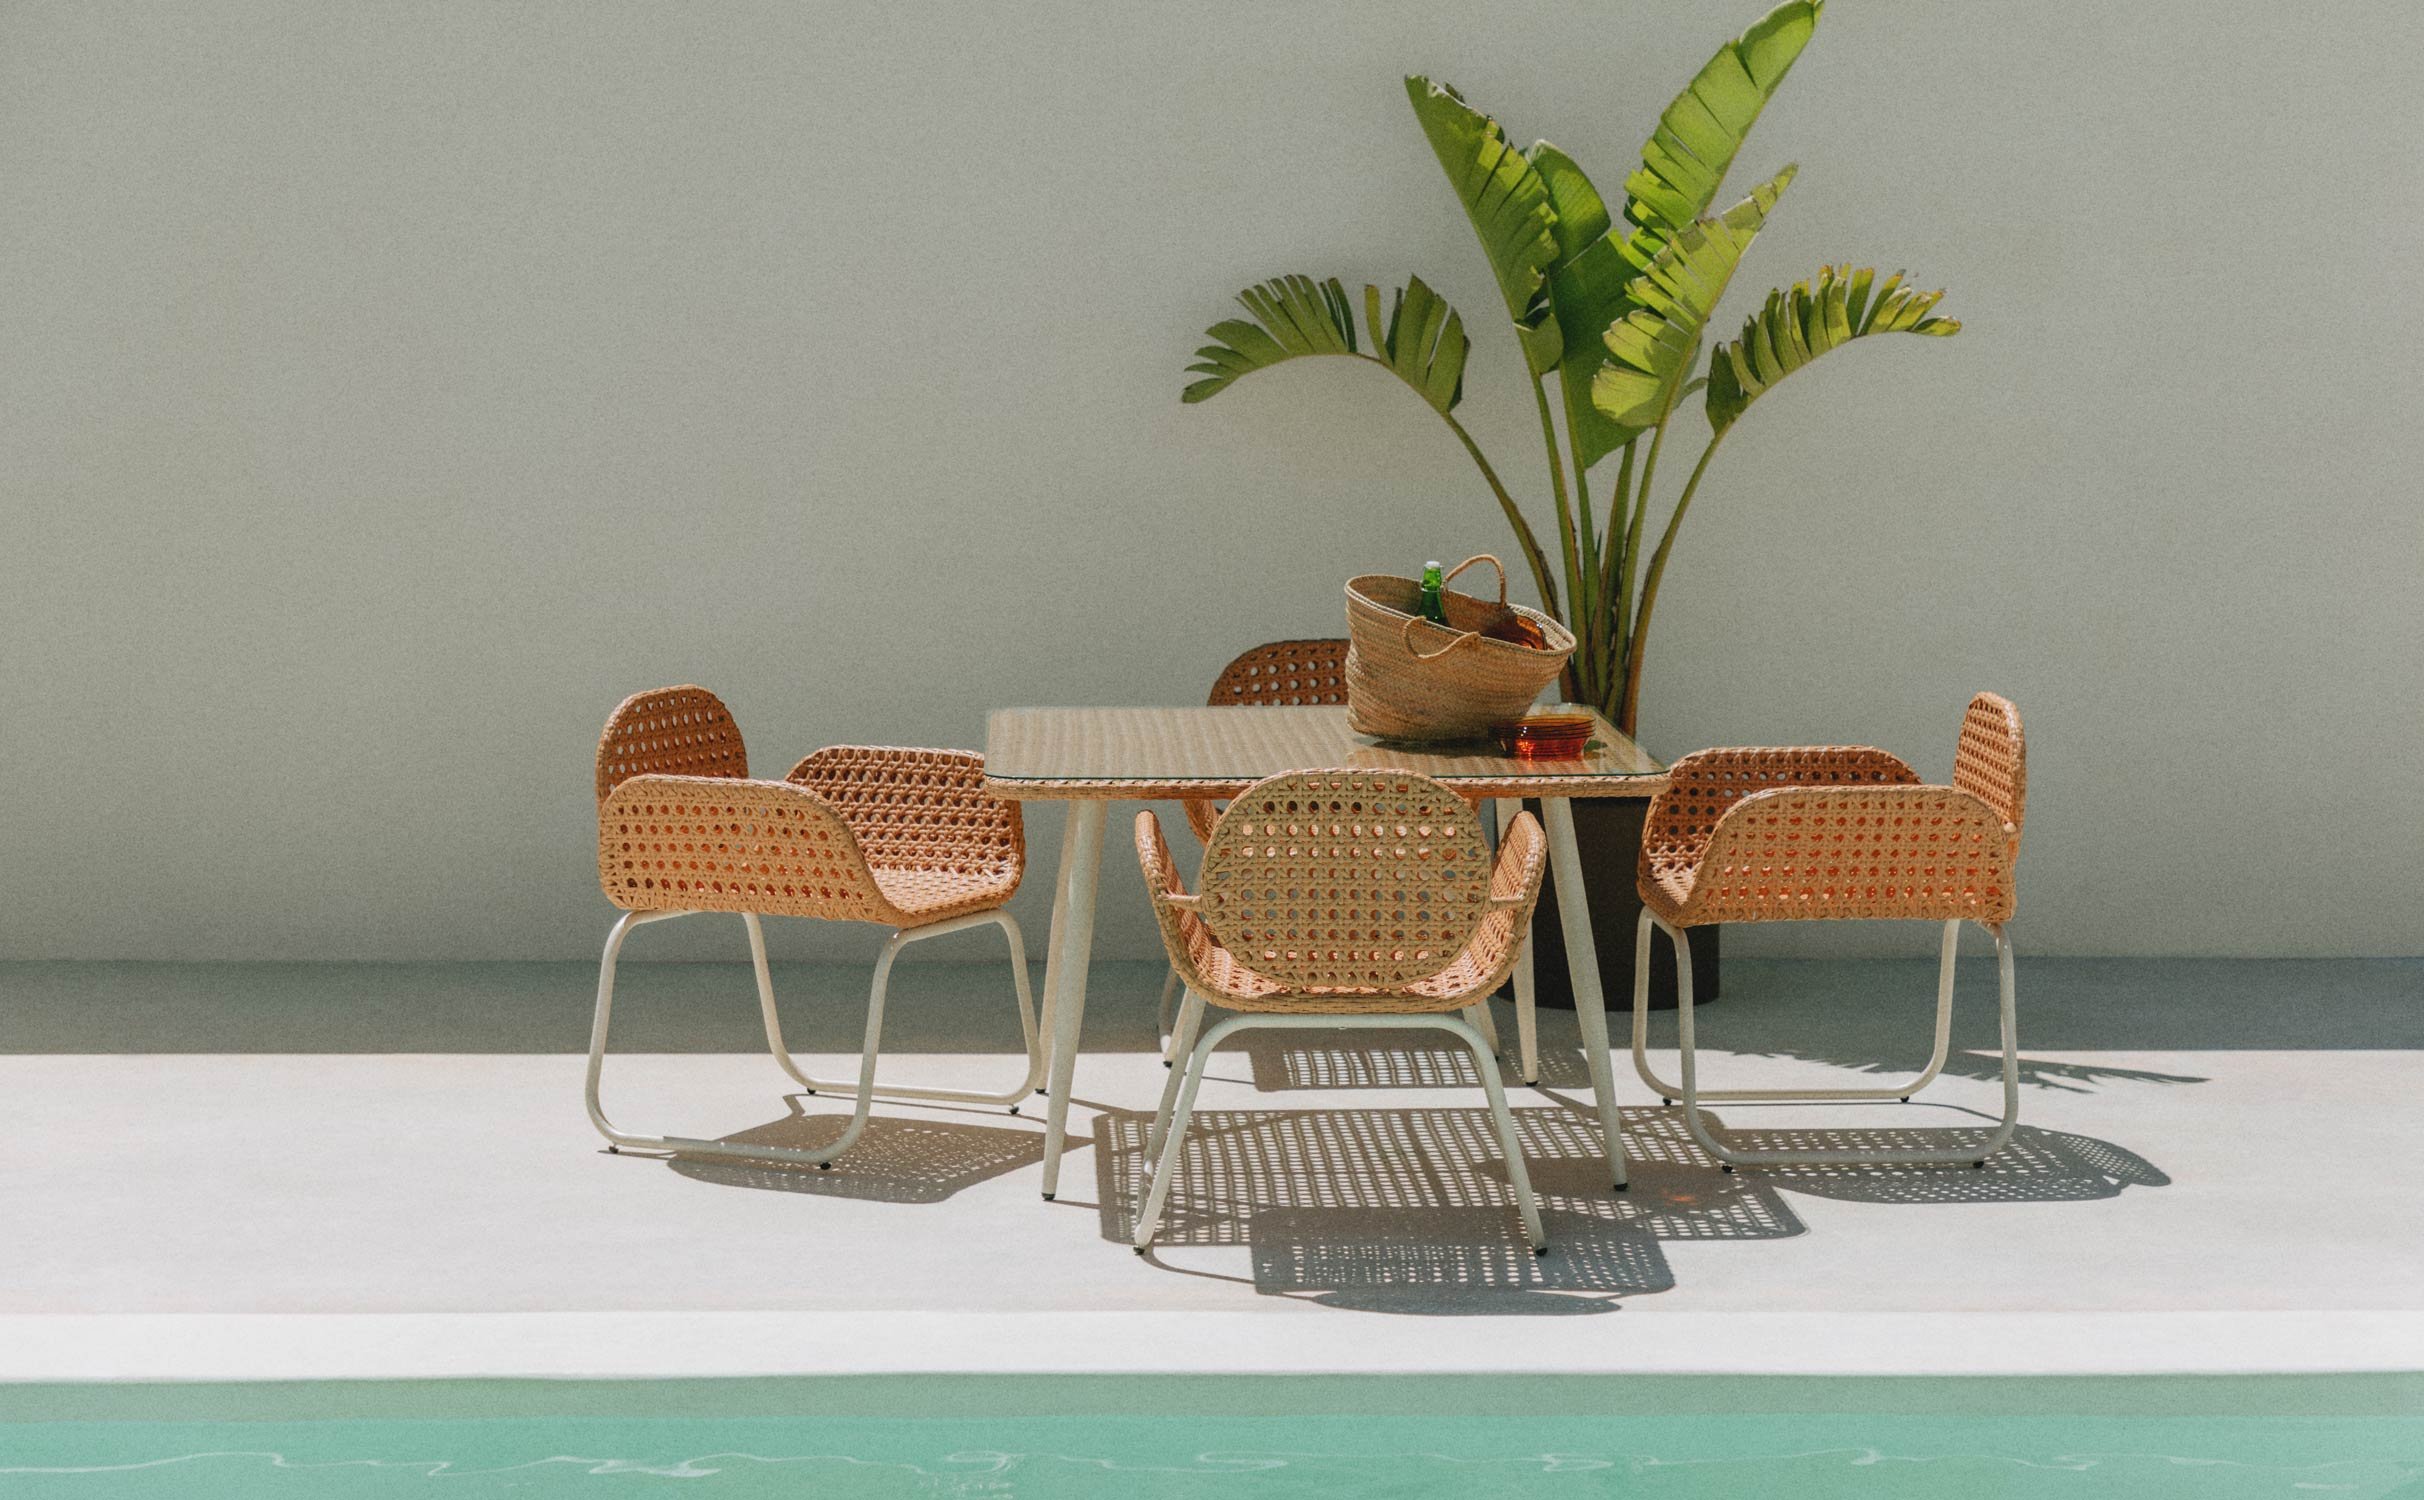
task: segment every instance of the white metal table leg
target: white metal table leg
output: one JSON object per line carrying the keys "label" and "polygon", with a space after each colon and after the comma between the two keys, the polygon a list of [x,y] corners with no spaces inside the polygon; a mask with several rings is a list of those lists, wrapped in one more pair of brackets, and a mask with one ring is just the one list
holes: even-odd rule
{"label": "white metal table leg", "polygon": [[1182,1049],[1177,1042],[1173,1027],[1183,981],[1174,964],[1168,970],[1157,1014],[1157,1037],[1162,1043],[1161,1049],[1165,1067],[1172,1067]]}
{"label": "white metal table leg", "polygon": [[[1512,976],[1518,1042],[1520,1082],[1534,1086],[1539,1080],[1539,1064],[1535,983],[1531,926],[1528,921],[1520,941]],[[1521,808],[1521,799],[1495,798],[1497,819],[1501,834]]]}
{"label": "white metal table leg", "polygon": [[1461,1012],[1465,1019],[1483,1039],[1493,1056],[1499,1055],[1500,1043],[1488,997],[1486,996]]}
{"label": "white metal table leg", "polygon": [[1564,797],[1541,798],[1551,868],[1555,881],[1573,998],[1602,1126],[1613,1187],[1622,1190],[1629,1180],[1617,1111],[1602,988],[1570,804]]}
{"label": "white metal table leg", "polygon": [[1099,799],[1075,799],[1070,802],[1063,864],[1056,897],[1058,939],[1051,967],[1056,971],[1052,1000],[1054,1027],[1041,1195],[1049,1202],[1056,1194],[1075,1064],[1083,1016],[1107,803]]}

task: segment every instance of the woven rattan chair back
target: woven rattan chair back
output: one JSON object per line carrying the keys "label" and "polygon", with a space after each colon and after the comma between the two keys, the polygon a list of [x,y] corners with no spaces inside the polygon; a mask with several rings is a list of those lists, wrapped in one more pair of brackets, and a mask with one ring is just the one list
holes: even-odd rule
{"label": "woven rattan chair back", "polygon": [[1231,661],[1216,679],[1207,701],[1209,706],[1326,705],[1345,703],[1344,663],[1351,642],[1343,638],[1275,641],[1251,648]]}
{"label": "woven rattan chair back", "polygon": [[2025,737],[2020,717],[2013,703],[1992,692],[1980,692],[1970,702],[1959,738],[1954,767],[1953,785],[1982,799],[2009,824],[2012,852],[2017,854],[2025,808],[2026,786]]}
{"label": "woven rattan chair back", "polygon": [[1479,821],[1466,800],[1436,781],[1412,773],[1341,769],[1283,773],[1250,786],[1229,805],[1206,848],[1199,883],[1200,916],[1220,943],[1256,972],[1286,985],[1308,987],[1391,986],[1435,975],[1460,954],[1489,910],[1491,858]]}
{"label": "woven rattan chair back", "polygon": [[744,742],[732,714],[715,694],[693,684],[636,693],[617,706],[604,727],[597,750],[595,785],[596,800],[602,805],[617,785],[635,776],[649,774],[746,779],[749,770]]}
{"label": "woven rattan chair back", "polygon": [[[1343,637],[1269,642],[1249,649],[1232,660],[1217,677],[1207,699],[1208,707],[1334,705],[1346,703],[1344,664],[1351,642]],[[1218,819],[1218,805],[1210,799],[1190,799],[1182,804],[1190,827],[1200,841],[1209,841]]]}

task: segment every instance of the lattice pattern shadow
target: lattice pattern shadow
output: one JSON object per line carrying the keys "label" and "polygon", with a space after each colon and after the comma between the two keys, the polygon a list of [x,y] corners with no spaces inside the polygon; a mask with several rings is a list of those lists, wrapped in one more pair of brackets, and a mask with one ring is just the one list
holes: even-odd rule
{"label": "lattice pattern shadow", "polygon": [[[1311,1212],[1385,1217],[1394,1223],[1385,1241],[1455,1255],[1454,1244],[1489,1245],[1516,1233],[1513,1203],[1487,1110],[1478,1109],[1196,1112],[1157,1242],[1165,1246],[1261,1246],[1266,1218]],[[1751,1176],[1724,1177],[1682,1137],[1680,1124],[1645,1110],[1626,1122],[1635,1164],[1629,1193],[1611,1194],[1595,1122],[1571,1110],[1540,1108],[1514,1111],[1544,1214],[1600,1227],[1574,1232],[1577,1242],[1602,1246],[1571,1264],[1603,1266],[1613,1291],[1642,1289],[1645,1263],[1637,1252],[1611,1249],[1617,1229],[1658,1239],[1745,1240],[1796,1236],[1803,1227],[1770,1185]],[[1098,1121],[1096,1153],[1103,1235],[1128,1244],[1148,1165],[1142,1156],[1148,1116],[1112,1113]],[[1465,1214],[1490,1216],[1497,1225],[1486,1237],[1463,1234]],[[1355,1233],[1377,1243],[1369,1225]]]}
{"label": "lattice pattern shadow", "polygon": [[[683,1176],[718,1185],[895,1203],[937,1203],[964,1189],[1041,1162],[1042,1142],[1040,1131],[952,1121],[878,1115],[870,1118],[860,1138],[830,1171],[770,1162],[674,1157],[669,1164]],[[837,1138],[848,1121],[846,1113],[799,1114],[722,1137],[725,1142],[806,1150],[821,1149]]]}
{"label": "lattice pattern shadow", "polygon": [[1670,1291],[1675,1279],[1654,1234],[1639,1225],[1572,1211],[1549,1211],[1543,1219],[1552,1246],[1547,1256],[1534,1256],[1513,1216],[1503,1209],[1457,1208],[1422,1214],[1346,1208],[1290,1208],[1257,1215],[1251,1241],[1255,1286],[1264,1294],[1327,1293],[1322,1302],[1371,1310],[1421,1314],[1606,1311],[1609,1304],[1565,1297],[1539,1298],[1538,1293],[1596,1293],[1606,1296]]}
{"label": "lattice pattern shadow", "polygon": [[[1742,1169],[1787,1191],[1838,1200],[1890,1204],[2056,1202],[2110,1199],[2132,1186],[2168,1186],[2169,1176],[2126,1148],[2099,1139],[2023,1125],[1983,1169],[1960,1166],[1846,1166],[1804,1165]],[[1719,1137],[1730,1146],[1749,1151],[1820,1149],[1884,1152],[1955,1147],[1988,1134],[1984,1129],[1877,1128],[1873,1129],[1803,1128],[1787,1130],[1722,1130]]]}
{"label": "lattice pattern shadow", "polygon": [[[1252,1081],[1257,1091],[1481,1088],[1476,1066],[1468,1049],[1436,1032],[1380,1032],[1334,1035],[1268,1031],[1247,1033],[1239,1044],[1252,1066]],[[1576,1048],[1548,1046],[1541,1049],[1539,1082],[1542,1087],[1589,1090],[1590,1081],[1584,1055]],[[1512,1045],[1512,1019],[1500,1020],[1502,1040]],[[1516,1083],[1512,1063],[1501,1066],[1510,1087]]]}

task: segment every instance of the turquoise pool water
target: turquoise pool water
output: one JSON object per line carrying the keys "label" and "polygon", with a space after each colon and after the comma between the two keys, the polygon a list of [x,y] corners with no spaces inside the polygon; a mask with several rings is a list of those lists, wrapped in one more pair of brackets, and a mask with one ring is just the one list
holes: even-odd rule
{"label": "turquoise pool water", "polygon": [[2424,1497],[2424,1382],[2405,1376],[2295,1380],[2104,1380],[2100,1381],[1145,1378],[894,1378],[850,1381],[0,1388],[0,1496],[177,1497],[181,1500],[514,1495],[1010,1497],[1525,1496],[2041,1497]]}

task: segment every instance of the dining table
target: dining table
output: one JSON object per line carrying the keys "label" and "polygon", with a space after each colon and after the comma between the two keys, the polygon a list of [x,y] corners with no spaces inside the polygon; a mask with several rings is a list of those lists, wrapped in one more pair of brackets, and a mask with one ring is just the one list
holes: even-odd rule
{"label": "dining table", "polygon": [[[988,790],[1016,803],[1067,803],[1048,942],[1042,1029],[1050,1044],[1042,1194],[1055,1198],[1086,1002],[1106,815],[1112,803],[1229,798],[1269,775],[1308,769],[1400,770],[1434,778],[1473,801],[1496,801],[1502,823],[1524,799],[1536,800],[1541,810],[1576,1012],[1614,1188],[1624,1187],[1627,1175],[1614,1095],[1605,1005],[1569,799],[1581,797],[1652,797],[1666,786],[1666,768],[1596,713],[1582,753],[1563,760],[1520,758],[1487,741],[1434,745],[1387,742],[1355,732],[1344,705],[1191,707],[1023,707],[991,711],[984,749]],[[1523,1078],[1537,1079],[1537,1055],[1529,1005],[1519,1005]],[[1528,935],[1514,976],[1522,999],[1530,974]]]}

